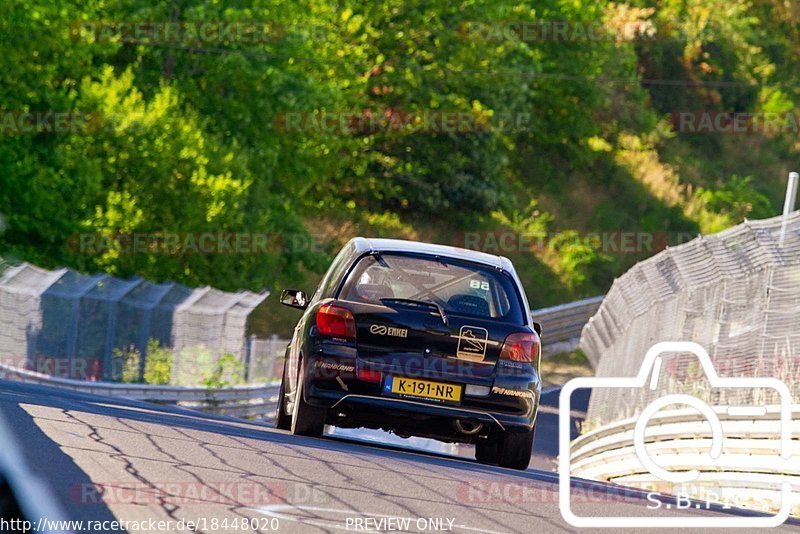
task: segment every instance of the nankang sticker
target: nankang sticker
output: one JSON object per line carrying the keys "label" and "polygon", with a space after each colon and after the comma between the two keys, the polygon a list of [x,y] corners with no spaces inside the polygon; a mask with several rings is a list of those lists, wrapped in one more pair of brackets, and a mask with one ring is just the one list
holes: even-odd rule
{"label": "nankang sticker", "polygon": [[509,389],[496,386],[492,388],[492,393],[503,395],[525,398],[531,398],[533,393],[529,390],[521,390]]}
{"label": "nankang sticker", "polygon": [[346,372],[353,372],[355,369],[355,367],[350,365],[333,363],[320,361],[316,361],[314,365],[317,368],[339,371]]}
{"label": "nankang sticker", "polygon": [[460,328],[457,352],[457,358],[475,361],[483,361],[486,353],[488,341],[488,332],[485,328],[474,326],[465,325]]}
{"label": "nankang sticker", "polygon": [[370,326],[370,333],[375,334],[373,335],[390,336],[403,338],[407,338],[408,334],[408,329],[395,327],[391,327],[384,325],[374,324]]}

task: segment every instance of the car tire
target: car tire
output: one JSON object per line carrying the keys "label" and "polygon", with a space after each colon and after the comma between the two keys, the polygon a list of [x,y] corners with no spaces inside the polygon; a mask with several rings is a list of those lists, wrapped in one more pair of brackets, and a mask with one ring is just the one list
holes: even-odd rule
{"label": "car tire", "polygon": [[502,467],[519,470],[526,470],[530,463],[534,438],[534,428],[528,431],[518,432],[509,432],[505,434],[502,440],[499,444],[498,465]]}
{"label": "car tire", "polygon": [[291,421],[291,434],[312,437],[321,437],[323,433],[327,414],[327,410],[324,408],[313,406],[306,402],[303,395],[303,384],[305,380],[305,373],[303,369],[303,365],[301,360],[301,372],[298,378],[298,385],[295,397],[294,408]]}
{"label": "car tire", "polygon": [[286,370],[284,367],[284,371],[282,374],[282,379],[278,396],[275,424],[276,428],[282,430],[291,430],[292,416],[291,414],[287,413],[286,408],[285,388],[286,380]]}
{"label": "car tire", "polygon": [[482,464],[498,464],[498,443],[495,441],[483,441],[481,442],[477,442],[475,446],[475,453],[476,461]]}
{"label": "car tire", "polygon": [[524,470],[528,468],[531,458],[534,434],[534,429],[529,431],[515,432],[507,432],[494,441],[476,443],[475,454],[477,463],[497,465],[502,467],[520,470]]}

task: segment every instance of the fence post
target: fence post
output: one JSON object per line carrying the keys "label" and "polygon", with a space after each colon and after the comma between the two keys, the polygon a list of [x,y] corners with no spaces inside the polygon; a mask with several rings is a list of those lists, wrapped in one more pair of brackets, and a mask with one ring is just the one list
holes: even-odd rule
{"label": "fence post", "polygon": [[[74,362],[77,353],[79,321],[81,296],[73,299],[70,305],[70,319],[67,336],[67,344],[66,348],[67,362],[68,367],[67,372],[67,378],[73,378]],[[53,373],[57,375],[58,372]]]}
{"label": "fence post", "polygon": [[273,380],[277,377],[273,374],[276,370],[276,362],[278,361],[280,352],[280,340],[277,334],[272,334],[270,341],[269,363],[270,373],[270,379]]}
{"label": "fence post", "polygon": [[114,368],[114,360],[113,355],[117,321],[117,301],[108,302],[108,310],[106,326],[106,336],[103,353],[103,363],[102,380],[111,381],[122,380],[122,372],[124,368],[124,362],[122,368],[119,369],[120,373],[118,377]]}
{"label": "fence post", "polygon": [[144,376],[146,365],[150,326],[152,319],[152,313],[153,307],[148,306],[144,311],[142,315],[140,333],[138,343],[140,351],[140,358],[138,364],[138,378],[139,382],[144,382]]}
{"label": "fence post", "polygon": [[787,187],[783,215],[783,219],[781,227],[779,242],[779,246],[783,247],[790,213],[793,211],[796,200],[798,185],[798,179],[800,176],[797,172],[790,172]]}
{"label": "fence post", "polygon": [[256,337],[253,333],[245,340],[245,352],[244,373],[244,377],[245,383],[249,383],[251,374],[251,368],[253,357],[253,353],[254,345]]}

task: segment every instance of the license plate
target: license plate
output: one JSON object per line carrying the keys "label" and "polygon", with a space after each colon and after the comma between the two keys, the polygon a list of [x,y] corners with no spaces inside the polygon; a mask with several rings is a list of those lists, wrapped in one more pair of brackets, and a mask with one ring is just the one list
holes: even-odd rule
{"label": "license plate", "polygon": [[461,399],[462,385],[448,384],[425,380],[393,376],[388,376],[384,388],[384,392],[395,395],[447,403],[458,403]]}

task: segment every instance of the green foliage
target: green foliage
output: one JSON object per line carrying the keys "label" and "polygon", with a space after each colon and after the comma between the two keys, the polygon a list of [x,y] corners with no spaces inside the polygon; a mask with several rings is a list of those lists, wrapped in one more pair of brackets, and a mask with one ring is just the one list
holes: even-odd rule
{"label": "green foliage", "polygon": [[140,372],[141,352],[133,346],[127,349],[114,348],[112,355],[112,359],[113,363],[112,367],[114,370],[113,377],[118,377],[119,381],[126,383],[136,383],[140,381]]}
{"label": "green foliage", "polygon": [[226,354],[219,358],[214,366],[212,371],[205,376],[201,384],[210,389],[216,389],[233,386],[243,383],[244,379],[244,367],[233,354]]}
{"label": "green foliage", "polygon": [[188,386],[202,385],[209,388],[218,388],[243,383],[244,371],[243,365],[233,355],[228,354],[218,357],[202,345],[184,348],[177,356],[177,369],[173,371],[171,383],[175,385]]}
{"label": "green foliage", "polygon": [[730,180],[721,185],[720,189],[710,189],[698,188],[695,193],[695,197],[708,211],[717,216],[712,223],[706,224],[705,231],[709,233],[719,231],[729,226],[740,223],[746,218],[766,218],[774,214],[774,209],[768,197],[753,186],[753,176],[743,178],[733,174]]}
{"label": "green foliage", "polygon": [[585,290],[586,286],[593,287],[606,285],[611,274],[609,267],[612,261],[611,257],[599,250],[600,244],[598,239],[582,238],[576,231],[571,230],[558,233],[552,238],[548,246],[551,251],[558,255],[562,278],[569,288],[576,291]]}
{"label": "green foliage", "polygon": [[[665,116],[676,111],[714,110],[783,113],[797,108],[800,35],[796,8],[781,0],[632,0],[626,3],[544,0],[533,4],[514,0],[396,0],[299,3],[292,0],[255,0],[165,4],[130,1],[59,2],[8,0],[0,4],[0,113],[53,112],[89,114],[96,119],[73,132],[0,133],[0,211],[4,216],[0,253],[49,267],[62,266],[228,289],[297,286],[318,279],[336,246],[356,232],[452,242],[452,236],[466,231],[508,229],[527,236],[555,233],[563,243],[596,231],[694,232],[720,229],[748,217],[770,216],[779,202],[788,161],[797,161],[796,135],[688,136],[672,130]],[[543,304],[562,301],[580,294],[599,293],[636,258],[612,258],[585,244],[544,251],[525,251],[512,258]],[[273,30],[268,40],[254,42],[171,43],[94,38],[76,25],[98,21],[227,22],[263,23]],[[130,251],[116,237],[167,232],[185,236],[214,233],[268,236],[266,252],[209,254],[156,250]],[[614,30],[637,21],[644,32],[635,39],[521,39],[507,33],[481,34],[469,28],[546,20]],[[475,122],[464,132],[435,127],[459,113]],[[434,116],[432,124],[390,122],[415,117]],[[276,324],[263,326],[287,334],[284,314]],[[286,128],[290,116],[300,117],[301,128]],[[350,127],[370,117],[375,128]],[[341,117],[326,129],[320,117]],[[83,242],[108,244],[84,249]]]}
{"label": "green foliage", "polygon": [[171,383],[172,375],[172,370],[174,354],[171,350],[160,346],[157,340],[152,339],[148,341],[147,350],[147,355],[144,372],[144,383],[149,384],[158,384],[165,385]]}
{"label": "green foliage", "polygon": [[149,339],[147,347],[147,355],[145,359],[144,373],[141,380],[140,376],[142,353],[134,346],[125,349],[115,348],[112,354],[112,359],[115,379],[124,383],[166,384],[170,384],[172,377],[172,369],[174,354],[169,348],[161,347],[156,339]]}
{"label": "green foliage", "polygon": [[[161,347],[157,340],[151,339],[148,343],[143,382],[147,384],[170,384],[174,377],[178,384],[187,386],[202,385],[210,389],[217,389],[244,383],[244,367],[233,354],[225,354],[215,361],[209,352],[200,348],[182,352],[178,364],[180,376],[173,376],[174,353],[170,349]],[[119,371],[119,381],[126,383],[139,383],[140,362],[142,357],[141,352],[134,347],[126,349],[115,348],[113,353],[114,369]]]}
{"label": "green foliage", "polygon": [[518,235],[533,239],[538,238],[543,238],[547,236],[550,224],[553,220],[553,216],[548,213],[543,213],[539,208],[536,200],[531,200],[524,210],[513,210],[508,214],[499,211],[492,213],[492,218],[498,222],[518,233]]}

